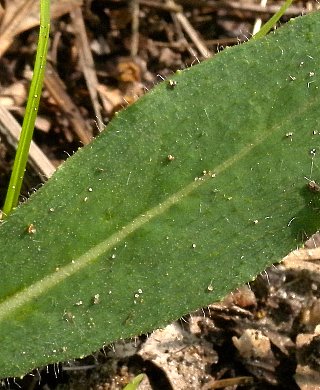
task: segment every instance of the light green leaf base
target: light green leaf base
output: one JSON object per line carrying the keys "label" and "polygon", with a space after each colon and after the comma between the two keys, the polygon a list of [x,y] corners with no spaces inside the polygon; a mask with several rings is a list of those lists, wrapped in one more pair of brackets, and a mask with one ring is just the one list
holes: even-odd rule
{"label": "light green leaf base", "polygon": [[320,32],[320,14],[316,14],[296,19],[266,38],[226,50],[212,59],[173,76],[175,83],[164,82],[120,114],[93,143],[79,151],[61,167],[52,179],[4,222],[0,230],[1,287],[0,292],[0,331],[1,337],[0,376],[18,376],[37,366],[86,355],[112,341],[137,335],[162,326],[197,308],[218,300],[234,288],[252,279],[267,266],[277,261],[319,227],[320,195],[309,190],[305,177],[319,181],[319,123],[320,47],[318,43]]}
{"label": "light green leaf base", "polygon": [[138,389],[138,388],[140,384],[144,378],[144,374],[140,374],[136,376],[129,384],[125,386],[123,390],[134,390]]}

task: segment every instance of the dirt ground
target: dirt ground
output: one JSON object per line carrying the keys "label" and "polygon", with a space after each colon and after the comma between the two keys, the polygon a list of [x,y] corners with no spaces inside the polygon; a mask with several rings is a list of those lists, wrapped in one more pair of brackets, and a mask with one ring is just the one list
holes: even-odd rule
{"label": "dirt ground", "polygon": [[[51,41],[44,89],[35,131],[29,166],[21,200],[41,185],[67,157],[92,139],[112,118],[115,113],[136,100],[156,84],[178,70],[192,66],[229,46],[242,43],[279,8],[280,1],[262,2],[251,0],[52,0],[52,16]],[[284,265],[270,268],[253,282],[230,295],[221,303],[212,305],[188,316],[166,328],[124,343],[113,345],[84,359],[39,369],[21,380],[5,379],[2,384],[5,388],[42,389],[120,389],[138,373],[144,372],[146,377],[139,389],[205,389],[261,389],[298,389],[307,390],[320,389],[320,277],[317,252],[291,255]],[[14,156],[14,150],[23,116],[30,82],[38,32],[38,0],[1,0],[0,8],[0,203],[3,203]],[[296,1],[282,19],[281,24],[293,17],[320,9],[317,1]],[[315,240],[309,240],[308,247],[313,249]]]}

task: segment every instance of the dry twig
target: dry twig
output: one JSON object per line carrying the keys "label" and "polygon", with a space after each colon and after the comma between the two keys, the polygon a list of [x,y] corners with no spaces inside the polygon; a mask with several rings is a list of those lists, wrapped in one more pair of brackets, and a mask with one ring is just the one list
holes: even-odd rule
{"label": "dry twig", "polygon": [[[189,6],[206,7],[206,8],[210,7],[214,10],[224,10],[222,9],[233,10],[248,11],[252,13],[257,13],[260,15],[265,15],[268,17],[276,13],[279,9],[280,5],[269,5],[265,7],[246,1],[218,0],[175,0],[181,4],[185,4]],[[300,6],[292,6],[286,10],[285,15],[292,17],[293,16],[297,16],[302,14],[320,9],[319,3],[314,2],[312,7],[307,8]]]}
{"label": "dry twig", "polygon": [[102,123],[101,108],[98,99],[98,95],[97,91],[98,81],[97,76],[95,71],[95,67],[87,36],[84,22],[82,12],[80,7],[75,7],[70,14],[76,38],[77,45],[79,52],[79,56],[80,64],[82,68],[86,81],[87,87],[89,92],[96,117],[99,123]]}
{"label": "dry twig", "polygon": [[67,93],[65,86],[63,82],[55,70],[50,63],[47,63],[47,67],[46,74],[44,81],[45,86],[52,97],[59,106],[61,110],[67,117],[69,119],[74,132],[83,144],[88,144],[91,140],[89,129],[87,129],[86,123],[83,119],[78,109],[75,105],[72,100]]}
{"label": "dry twig", "polygon": [[132,32],[131,47],[131,56],[134,57],[136,56],[138,52],[139,42],[139,1],[137,0],[131,0],[130,3],[130,7],[132,15],[132,21],[131,28]]}
{"label": "dry twig", "polygon": [[[0,132],[5,138],[8,143],[15,149],[17,145],[21,130],[21,126],[12,115],[4,106],[0,106]],[[29,163],[38,174],[42,181],[44,181],[51,176],[55,172],[55,168],[46,156],[36,144],[32,140],[29,153]]]}
{"label": "dry twig", "polygon": [[[212,55],[206,46],[202,41],[196,31],[182,12],[177,12],[176,15],[177,20],[179,21],[182,27],[187,34],[195,45],[198,50],[203,57],[206,58],[210,57]],[[167,0],[167,4],[173,7],[175,4],[173,0]]]}

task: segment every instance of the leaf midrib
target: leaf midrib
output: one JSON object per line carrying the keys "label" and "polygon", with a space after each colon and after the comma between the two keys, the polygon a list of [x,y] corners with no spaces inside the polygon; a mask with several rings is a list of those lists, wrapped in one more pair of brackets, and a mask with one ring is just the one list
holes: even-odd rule
{"label": "leaf midrib", "polygon": [[[105,240],[91,248],[77,259],[73,259],[68,265],[62,267],[58,270],[36,282],[17,293],[11,296],[0,304],[0,322],[15,311],[37,298],[66,279],[92,263],[97,258],[123,241],[131,234],[151,220],[162,214],[194,191],[208,180],[212,180],[212,175],[205,175],[200,178],[202,179],[193,181],[180,190],[170,196],[163,202],[147,211],[146,213],[140,215],[131,222]],[[287,120],[293,120],[309,107],[313,104],[310,102],[304,106],[300,106],[300,110],[296,110],[294,115],[288,115],[281,124],[275,124],[275,126],[264,133],[256,139],[255,143],[251,143],[243,147],[240,151],[212,170],[215,177],[226,170],[245,156],[251,151],[262,143],[278,129],[282,127]]]}

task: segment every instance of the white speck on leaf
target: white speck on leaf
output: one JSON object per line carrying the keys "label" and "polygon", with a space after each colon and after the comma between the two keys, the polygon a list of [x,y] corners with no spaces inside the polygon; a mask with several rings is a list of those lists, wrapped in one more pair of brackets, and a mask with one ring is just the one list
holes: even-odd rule
{"label": "white speck on leaf", "polygon": [[96,305],[100,303],[100,294],[95,294],[92,300],[92,302],[95,306]]}
{"label": "white speck on leaf", "polygon": [[31,224],[28,225],[27,230],[28,234],[34,234],[36,233],[36,229],[35,225],[31,223]]}

